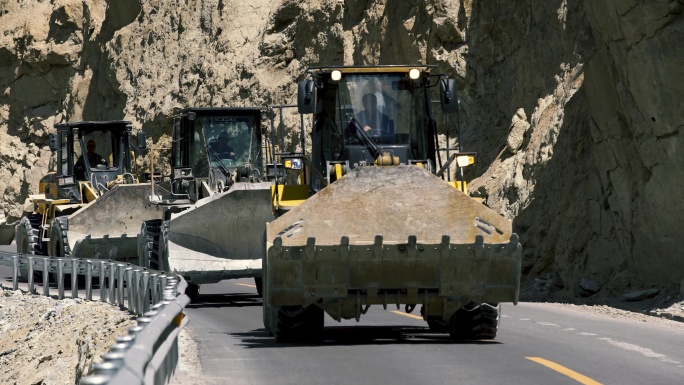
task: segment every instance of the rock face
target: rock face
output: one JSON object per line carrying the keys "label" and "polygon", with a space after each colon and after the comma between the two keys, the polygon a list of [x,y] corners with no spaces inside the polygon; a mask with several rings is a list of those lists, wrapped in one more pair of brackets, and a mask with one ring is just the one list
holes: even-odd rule
{"label": "rock face", "polygon": [[[472,189],[486,196],[488,205],[512,220],[525,249],[524,271],[532,277],[556,271],[564,283],[587,278],[603,287],[601,292],[623,293],[631,286],[670,285],[684,279],[684,257],[675,242],[684,238],[684,158],[682,148],[684,122],[682,44],[684,0],[658,1],[531,0],[525,3],[507,1],[437,0],[375,1],[359,0],[188,0],[184,1],[26,0],[2,3],[0,21],[0,206],[10,223],[19,219],[28,194],[36,192],[38,180],[51,163],[46,137],[55,121],[128,118],[154,142],[168,139],[173,108],[192,106],[237,106],[295,102],[295,83],[310,65],[429,63],[458,81],[462,103],[462,147],[478,153],[476,165],[467,170]],[[295,129],[287,137],[293,147],[301,141]],[[453,139],[456,128],[452,120],[449,128]]]}

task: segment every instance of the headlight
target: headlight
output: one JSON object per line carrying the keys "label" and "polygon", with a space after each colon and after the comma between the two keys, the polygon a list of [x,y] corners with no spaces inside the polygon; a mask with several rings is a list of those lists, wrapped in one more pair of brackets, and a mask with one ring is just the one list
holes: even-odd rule
{"label": "headlight", "polygon": [[419,70],[414,68],[409,71],[409,78],[413,80],[414,80],[418,79],[420,75],[420,71]]}
{"label": "headlight", "polygon": [[456,156],[456,160],[458,167],[465,167],[469,165],[474,163],[474,158],[471,156],[466,155]]}
{"label": "headlight", "polygon": [[333,70],[331,73],[331,79],[334,81],[338,81],[340,80],[342,76],[341,71],[337,70]]}

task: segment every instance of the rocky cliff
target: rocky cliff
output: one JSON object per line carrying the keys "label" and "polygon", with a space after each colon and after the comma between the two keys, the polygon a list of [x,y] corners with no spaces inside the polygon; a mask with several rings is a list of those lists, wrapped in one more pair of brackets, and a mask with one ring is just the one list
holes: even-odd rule
{"label": "rocky cliff", "polygon": [[528,277],[553,276],[555,286],[572,290],[582,277],[611,295],[632,288],[670,285],[684,279],[684,256],[675,243],[684,237],[684,158],[682,154],[684,112],[683,59],[684,0],[659,1],[637,0],[529,0],[525,2],[454,0],[146,0],[0,0],[0,209],[11,223],[20,217],[27,195],[36,191],[38,180],[51,161],[46,136],[56,121],[128,118],[154,142],[167,139],[174,107],[261,105],[294,101],[295,82],[309,65],[429,63],[458,80],[462,105],[462,146],[478,153],[477,164],[468,171],[472,189],[487,199],[486,203],[511,219],[525,246],[524,270]]}

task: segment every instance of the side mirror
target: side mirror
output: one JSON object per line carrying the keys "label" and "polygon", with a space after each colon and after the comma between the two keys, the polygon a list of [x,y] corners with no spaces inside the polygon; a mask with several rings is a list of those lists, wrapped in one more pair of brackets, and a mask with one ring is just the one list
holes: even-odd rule
{"label": "side mirror", "polygon": [[137,145],[140,150],[146,149],[146,136],[144,132],[140,131],[138,131],[137,134]]}
{"label": "side mirror", "polygon": [[459,106],[458,102],[456,82],[454,79],[445,78],[440,80],[440,101],[442,112],[447,114],[454,113],[459,111]]}
{"label": "side mirror", "polygon": [[311,80],[305,80],[298,82],[298,102],[297,104],[299,114],[310,114],[314,113],[315,109],[314,96],[314,82]]}
{"label": "side mirror", "polygon": [[52,152],[57,151],[61,149],[60,143],[58,139],[58,135],[54,134],[50,134],[49,137],[49,147]]}

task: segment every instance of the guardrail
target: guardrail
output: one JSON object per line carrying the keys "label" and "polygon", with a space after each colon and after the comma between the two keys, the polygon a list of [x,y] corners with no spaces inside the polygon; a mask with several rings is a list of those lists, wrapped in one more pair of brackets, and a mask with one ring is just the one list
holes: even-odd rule
{"label": "guardrail", "polygon": [[0,252],[0,264],[12,267],[12,283],[14,291],[19,288],[19,272],[26,276],[30,293],[38,294],[33,272],[42,272],[42,295],[50,296],[49,276],[54,274],[57,285],[57,299],[65,298],[65,274],[71,277],[71,298],[79,298],[78,276],[85,276],[85,300],[93,301],[93,278],[99,278],[99,300],[110,303],[137,315],[137,325],[129,328],[127,335],[117,337],[116,342],[103,357],[103,362],[94,365],[92,375],[80,379],[80,385],[108,384],[112,385],[145,384],[164,384],[169,381],[178,363],[178,332],[189,322],[182,311],[189,302],[189,298],[184,294],[187,284],[181,276],[150,270],[130,264],[111,261],[70,258],[57,258]]}

